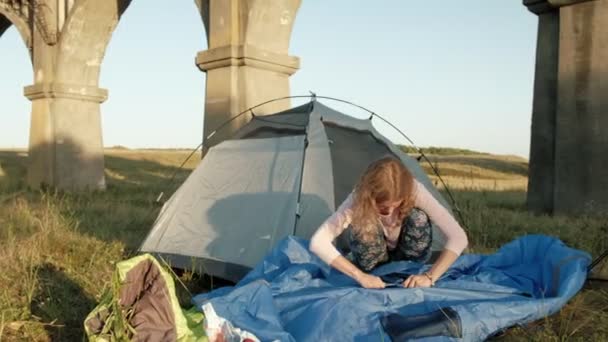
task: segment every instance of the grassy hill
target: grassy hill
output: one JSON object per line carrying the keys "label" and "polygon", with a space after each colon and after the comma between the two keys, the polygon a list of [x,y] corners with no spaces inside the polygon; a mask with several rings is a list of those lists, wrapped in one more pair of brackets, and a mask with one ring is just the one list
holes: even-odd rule
{"label": "grassy hill", "polygon": [[[0,340],[81,340],[83,319],[96,304],[109,282],[114,263],[132,255],[147,233],[160,207],[154,201],[162,191],[166,200],[200,160],[196,154],[181,170],[176,169],[190,152],[177,150],[131,150],[119,148],[106,150],[106,173],[108,188],[105,192],[96,191],[76,194],[27,190],[25,185],[26,157],[25,151],[0,151],[0,308]],[[458,154],[429,154],[429,158],[451,189],[464,215],[471,243],[470,252],[488,253],[518,236],[531,233],[542,233],[559,237],[568,244],[596,255],[608,247],[608,229],[605,218],[535,216],[525,211],[525,193],[527,182],[527,163],[524,159],[454,151]],[[601,341],[608,340],[608,288],[597,285],[585,289],[558,313],[543,321],[508,331],[497,340],[514,340],[559,341],[572,339]],[[186,272],[181,278],[193,292],[200,292],[211,284]],[[608,268],[605,264],[599,271],[608,277]],[[423,164],[428,173],[431,167]],[[438,177],[432,176],[439,186]]]}

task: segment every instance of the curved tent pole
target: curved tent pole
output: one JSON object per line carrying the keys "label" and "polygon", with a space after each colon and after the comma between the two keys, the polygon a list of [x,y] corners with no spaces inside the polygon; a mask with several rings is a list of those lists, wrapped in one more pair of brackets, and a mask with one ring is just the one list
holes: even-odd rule
{"label": "curved tent pole", "polygon": [[410,142],[415,149],[419,152],[421,157],[428,163],[433,171],[437,176],[440,181],[444,187],[454,206],[454,210],[458,213],[460,220],[464,224],[468,231],[468,226],[465,224],[463,216],[461,211],[449,188],[440,175],[437,169],[423,151],[419,148],[399,129],[387,120],[377,114],[373,113],[372,116],[376,116],[383,121],[392,127]]}
{"label": "curved tent pole", "polygon": [[[251,112],[252,116],[257,117],[253,111],[253,110],[263,105],[277,101],[299,97],[304,97],[308,98],[314,96],[314,94],[310,96],[290,96],[272,99],[256,105],[245,110],[241,112],[235,116],[227,120],[221,124],[215,129],[207,136],[203,137],[203,141],[196,147],[192,150],[190,154],[184,160],[178,168],[174,171],[172,175],[162,188],[168,188],[173,182],[177,174],[194,154],[197,151],[205,146],[205,143],[214,135],[219,131],[228,125],[229,123],[247,113],[247,112]],[[156,203],[160,202],[164,195],[164,191],[162,191],[157,197],[155,201]]]}
{"label": "curved tent pole", "polygon": [[[168,183],[172,182],[175,176],[181,169],[189,159],[199,148],[204,147],[206,142],[219,131],[225,127],[231,122],[250,111],[253,115],[253,110],[264,105],[274,102],[282,100],[300,98],[309,98],[313,103],[317,98],[330,100],[347,104],[361,109],[371,114],[370,119],[375,116],[389,125],[407,140],[421,155],[429,164],[431,168],[444,187],[458,215],[463,226],[469,230],[462,213],[451,191],[440,175],[438,171],[432,163],[424,153],[412,140],[393,124],[383,117],[376,113],[364,107],[352,102],[333,97],[321,96],[311,92],[311,95],[296,95],[277,98],[266,101],[251,107],[241,112],[235,116],[227,120],[221,124],[206,137],[204,137],[203,142],[196,147],[192,152],[184,161],[180,167],[176,170]],[[162,192],[157,199],[156,202],[160,201],[163,194]]]}
{"label": "curved tent pole", "polygon": [[[394,129],[410,143],[430,165],[433,171],[437,176],[446,190],[463,225],[468,229],[461,211],[449,188],[440,175],[438,171],[429,159],[424,153],[411,139],[392,123],[378,114],[362,106],[356,104],[352,102],[333,97],[323,96],[310,92],[310,95],[300,95],[288,96],[272,99],[256,105],[245,110],[221,124],[206,137],[204,137],[203,142],[196,147],[175,171],[165,185],[166,187],[173,182],[176,175],[183,167],[196,151],[204,146],[205,142],[231,122],[237,118],[250,111],[255,118],[253,110],[266,104],[282,100],[298,98],[308,98],[313,102],[318,98],[341,102],[361,109],[371,114],[369,120],[375,116],[386,123]],[[602,254],[592,261],[588,268],[589,273],[604,259],[608,256],[608,249],[602,253]],[[159,202],[164,194],[162,191],[154,202]],[[606,279],[597,279],[604,281]]]}
{"label": "curved tent pole", "polygon": [[602,260],[608,257],[608,250],[607,248],[602,254],[592,261],[588,268],[588,272],[591,272],[597,265],[601,263]]}
{"label": "curved tent pole", "polygon": [[298,98],[310,98],[314,95],[309,95],[307,96],[289,96],[272,99],[256,105],[249,108],[245,110],[233,117],[229,119],[221,124],[206,137],[204,137],[202,145],[204,146],[204,143],[214,135],[220,130],[222,129],[231,122],[241,116],[250,111],[254,117],[253,110],[264,105],[274,102],[287,99]]}
{"label": "curved tent pole", "polygon": [[444,187],[454,206],[455,211],[457,212],[462,224],[469,230],[461,211],[453,195],[449,188],[440,175],[438,171],[426,155],[409,137],[393,124],[383,117],[376,113],[362,106],[352,103],[352,102],[336,98],[323,96],[313,95],[317,98],[326,99],[344,103],[354,106],[366,111],[371,114],[370,120],[375,116],[386,123],[394,129],[408,141],[420,154],[428,163],[435,174],[437,176]]}
{"label": "curved tent pole", "polygon": [[[252,110],[266,104],[281,100],[292,98],[291,95],[287,97],[277,98],[259,104],[249,108],[245,110],[233,117],[227,120],[221,124],[206,137],[204,137],[202,142],[198,146],[194,148],[188,156],[174,172],[170,178],[165,184],[164,188],[168,187],[173,181],[178,172],[179,172],[191,157],[200,149],[204,147],[206,142],[214,135],[234,120],[240,117],[250,111],[253,117],[257,116]],[[165,192],[161,192],[156,199],[155,202],[159,202],[162,198]]]}

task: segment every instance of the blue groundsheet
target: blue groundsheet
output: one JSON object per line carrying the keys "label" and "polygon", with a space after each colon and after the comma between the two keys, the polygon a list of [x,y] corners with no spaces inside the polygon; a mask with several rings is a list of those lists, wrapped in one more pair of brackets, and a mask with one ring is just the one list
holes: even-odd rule
{"label": "blue groundsheet", "polygon": [[427,341],[482,341],[505,328],[539,319],[556,312],[583,287],[587,274],[586,270],[591,258],[587,253],[567,247],[559,240],[545,236],[534,235],[522,237],[505,245],[496,253],[491,255],[462,255],[433,287],[408,289],[400,287],[400,282],[409,275],[423,272],[431,266],[410,262],[395,262],[378,267],[373,273],[383,278],[390,287],[371,290],[362,288],[350,278],[330,268],[308,250],[308,241],[293,237],[286,238],[236,286],[222,288],[193,297],[193,302],[199,308],[206,303],[211,303],[218,315],[232,322],[235,326],[251,332],[263,341],[399,341],[404,340]]}

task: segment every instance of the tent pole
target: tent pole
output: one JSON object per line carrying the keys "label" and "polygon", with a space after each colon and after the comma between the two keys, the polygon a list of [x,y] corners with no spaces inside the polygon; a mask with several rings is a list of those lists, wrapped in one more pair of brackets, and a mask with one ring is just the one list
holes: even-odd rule
{"label": "tent pole", "polygon": [[[378,114],[364,107],[348,101],[337,98],[325,96],[320,96],[311,91],[309,95],[298,95],[288,96],[272,99],[256,105],[247,109],[226,121],[221,124],[206,137],[203,140],[200,146],[204,149],[206,141],[234,120],[248,112],[253,112],[254,109],[272,102],[288,99],[305,98],[309,98],[311,105],[319,98],[340,102],[359,108],[371,114],[370,119],[375,115],[393,128],[407,140],[421,155],[429,164],[434,173],[438,177],[445,189],[463,226],[469,230],[468,226],[465,221],[462,213],[458,205],[449,188],[440,175],[438,171],[422,151],[413,141],[393,124]],[[176,172],[182,168],[180,167]]]}
{"label": "tent pole", "polygon": [[408,137],[399,129],[390,122],[381,116],[373,112],[372,115],[377,117],[389,125],[393,128],[410,142],[414,148],[416,148],[421,155],[416,159],[422,158],[427,161],[433,171],[437,176],[444,187],[454,206],[455,211],[457,212],[462,224],[469,230],[469,229],[465,221],[461,211],[452,193],[449,188],[440,175],[437,169],[423,151],[414,144],[412,140]]}
{"label": "tent pole", "polygon": [[608,257],[608,249],[602,253],[602,254],[592,261],[588,268],[588,272],[591,272],[597,265],[601,263],[601,261],[607,257]]}

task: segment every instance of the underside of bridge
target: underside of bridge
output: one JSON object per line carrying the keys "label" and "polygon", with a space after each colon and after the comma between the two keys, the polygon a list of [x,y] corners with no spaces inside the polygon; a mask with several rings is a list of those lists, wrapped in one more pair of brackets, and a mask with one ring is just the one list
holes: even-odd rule
{"label": "underside of bridge", "polygon": [[530,210],[541,213],[608,215],[608,0],[523,0],[524,5],[538,16],[538,35],[533,105],[528,196],[528,206]]}

